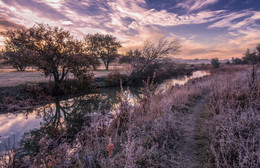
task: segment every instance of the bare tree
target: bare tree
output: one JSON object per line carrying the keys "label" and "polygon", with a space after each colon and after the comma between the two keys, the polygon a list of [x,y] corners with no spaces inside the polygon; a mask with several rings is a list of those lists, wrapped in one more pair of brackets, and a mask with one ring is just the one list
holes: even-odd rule
{"label": "bare tree", "polygon": [[[132,82],[132,80],[138,76],[143,75],[145,71],[147,71],[150,66],[159,63],[162,59],[169,58],[179,53],[180,47],[180,45],[178,41],[174,40],[167,40],[166,38],[162,38],[155,42],[147,41],[142,49],[141,49],[139,58],[133,59],[132,65],[133,69],[130,82]],[[148,70],[152,70],[154,69],[150,69]]]}
{"label": "bare tree", "polygon": [[175,55],[179,52],[180,46],[178,41],[174,40],[170,41],[164,38],[162,38],[157,41],[158,42],[146,42],[146,43],[142,49],[141,54],[141,56],[145,58],[146,60],[144,64],[140,67],[140,71],[144,70],[148,64],[149,65],[150,63],[154,63],[159,61],[159,58],[163,58]]}

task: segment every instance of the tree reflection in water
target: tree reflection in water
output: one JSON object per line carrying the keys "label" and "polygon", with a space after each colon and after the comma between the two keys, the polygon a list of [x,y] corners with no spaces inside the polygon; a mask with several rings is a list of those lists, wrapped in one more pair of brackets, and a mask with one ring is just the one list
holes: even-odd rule
{"label": "tree reflection in water", "polygon": [[44,137],[49,138],[56,138],[62,136],[62,140],[68,142],[72,142],[77,134],[81,131],[83,126],[87,126],[91,124],[91,116],[98,114],[106,114],[112,107],[116,100],[116,94],[106,95],[100,94],[90,94],[62,101],[56,100],[55,103],[40,109],[36,113],[43,118],[40,128],[32,130],[24,134],[20,142],[18,156],[35,156],[39,152],[40,148],[39,144],[40,140]]}
{"label": "tree reflection in water", "polygon": [[[64,100],[57,100],[53,103],[36,109],[35,111],[37,118],[41,119],[42,121],[39,128],[30,130],[29,132],[24,133],[19,143],[19,147],[17,157],[30,156],[34,156],[38,154],[40,150],[39,142],[43,137],[48,139],[50,138],[54,139],[59,137],[63,141],[70,143],[74,140],[77,134],[81,131],[84,126],[89,126],[91,123],[94,115],[105,115],[109,117],[112,117],[113,110],[118,108],[118,102],[117,95],[120,91],[119,87],[110,88],[102,88],[99,93],[95,94],[90,94],[72,98]],[[131,87],[131,99],[135,99],[139,93],[139,87]],[[30,115],[31,111],[27,111],[23,113],[26,116]],[[58,141],[59,143],[62,141]]]}

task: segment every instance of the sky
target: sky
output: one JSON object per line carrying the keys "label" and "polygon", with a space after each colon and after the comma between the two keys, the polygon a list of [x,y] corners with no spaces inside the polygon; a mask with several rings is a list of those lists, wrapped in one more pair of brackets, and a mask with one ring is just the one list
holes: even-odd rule
{"label": "sky", "polygon": [[[153,41],[163,37],[178,40],[182,46],[180,54],[176,57],[186,59],[197,58],[202,59],[209,58],[230,59],[233,57],[242,57],[247,48],[254,49],[256,45],[260,43],[260,0],[44,0],[0,0],[0,32],[21,27],[31,27],[36,23],[41,23],[48,24],[52,26],[58,26],[70,31],[76,38],[81,39],[88,33],[107,33],[116,37],[121,41],[122,45],[121,51],[126,51],[130,49],[140,48],[147,40]],[[0,47],[3,47],[4,37],[0,37]]]}

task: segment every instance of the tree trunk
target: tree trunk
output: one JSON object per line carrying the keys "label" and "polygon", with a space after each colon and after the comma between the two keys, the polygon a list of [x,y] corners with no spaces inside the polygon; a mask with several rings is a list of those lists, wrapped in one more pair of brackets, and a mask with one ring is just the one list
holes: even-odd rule
{"label": "tree trunk", "polygon": [[61,82],[55,80],[55,83],[54,88],[52,92],[53,95],[55,96],[63,94],[63,92],[61,88]]}
{"label": "tree trunk", "polygon": [[56,71],[53,73],[54,79],[54,87],[52,93],[54,96],[61,95],[63,92],[61,88],[61,81],[63,81],[59,79],[59,76],[58,71]]}
{"label": "tree trunk", "polygon": [[25,67],[21,65],[17,65],[16,69],[19,71],[25,71]]}
{"label": "tree trunk", "polygon": [[105,63],[106,70],[109,70],[109,63],[107,63],[106,65]]}

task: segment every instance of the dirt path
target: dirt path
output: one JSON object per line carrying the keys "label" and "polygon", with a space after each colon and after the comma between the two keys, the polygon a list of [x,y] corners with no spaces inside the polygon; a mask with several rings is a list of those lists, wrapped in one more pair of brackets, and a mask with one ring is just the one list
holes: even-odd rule
{"label": "dirt path", "polygon": [[206,102],[207,96],[207,94],[205,94],[191,107],[190,108],[187,113],[184,114],[181,119],[181,128],[184,132],[183,136],[183,145],[181,151],[181,159],[180,157],[181,166],[179,167],[188,168],[195,168],[199,167],[198,154],[197,155],[196,140],[195,138],[196,134],[196,125],[202,111]]}

